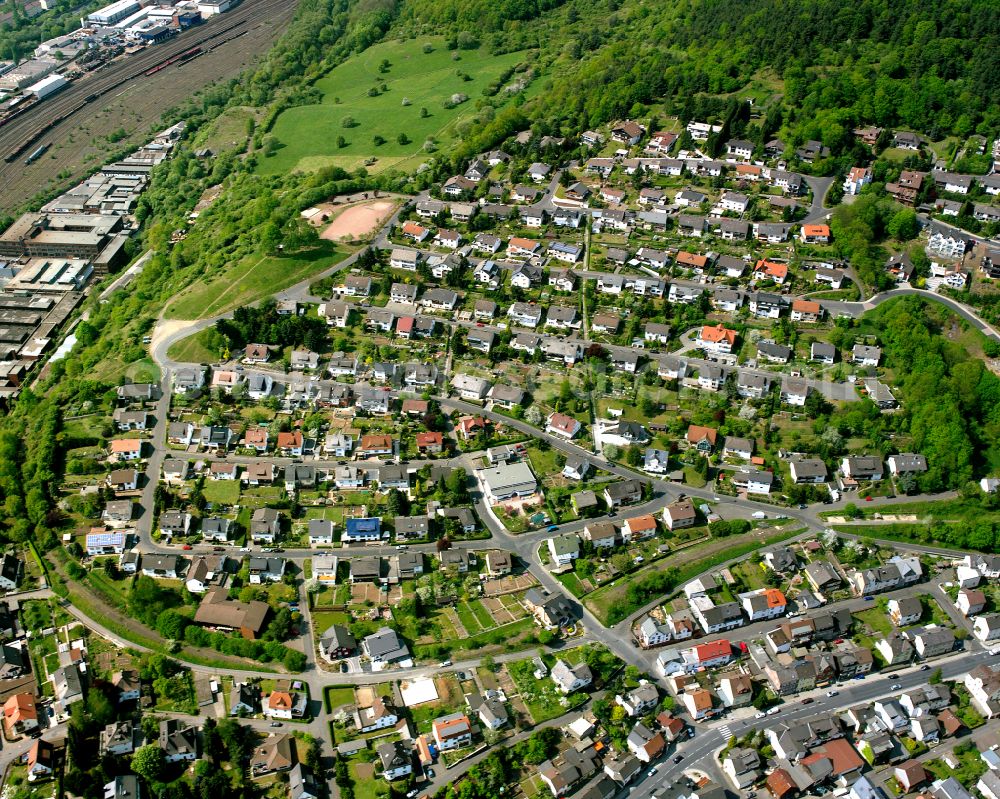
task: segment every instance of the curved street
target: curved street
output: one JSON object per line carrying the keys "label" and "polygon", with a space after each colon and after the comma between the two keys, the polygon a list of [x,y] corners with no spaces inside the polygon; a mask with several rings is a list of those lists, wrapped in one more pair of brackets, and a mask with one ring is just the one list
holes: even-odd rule
{"label": "curved street", "polygon": [[[682,494],[710,503],[723,518],[746,518],[756,511],[775,513],[775,506],[737,497],[719,497],[709,489],[674,484],[608,461],[603,455],[543,431],[527,423],[439,393],[434,397],[445,409],[482,415],[530,437],[543,440],[562,453],[585,457],[613,475],[640,480],[650,486],[651,496],[647,501],[612,514],[617,522],[642,513],[655,513]],[[136,525],[142,552],[177,553],[177,548],[158,544],[152,537],[152,511],[155,489],[167,450],[165,446],[173,371],[181,366],[168,355],[171,345],[212,325],[232,312],[206,319],[183,322],[161,320],[152,336],[151,355],[161,370],[161,395],[154,410],[156,423],[152,433],[153,453],[147,462],[147,480],[140,500],[144,510]],[[725,742],[724,729],[738,733],[768,725],[766,720],[728,718],[723,721],[698,724],[694,739],[677,744],[677,753],[684,756],[682,763],[662,763],[657,773],[633,788],[631,795],[643,799],[656,788],[680,776],[683,770],[712,756]],[[512,534],[497,520],[476,486],[472,490],[477,512],[492,536],[487,540],[458,542],[460,548],[500,547],[518,555],[541,585],[552,593],[566,593],[561,583],[541,564],[537,547],[556,531],[537,531],[520,535]],[[654,673],[655,652],[642,651],[632,642],[631,625],[661,599],[635,612],[609,630],[585,606],[572,600],[579,609],[585,635],[571,645],[599,639],[618,657],[648,673]],[[312,634],[308,628],[300,639],[308,658],[307,671],[297,677],[309,685],[312,698],[312,720],[305,728],[325,741],[330,718],[321,699],[324,686],[330,683],[369,684],[385,680],[386,672],[333,674],[318,668],[312,646]],[[862,302],[820,301],[831,314],[846,314],[855,317],[897,296],[920,295],[949,307],[989,337],[1000,339],[1000,335],[966,306],[947,297],[906,286],[876,295]],[[847,502],[801,509],[784,507],[779,510],[804,530],[796,538],[811,536],[826,526],[819,512],[835,510]],[[821,696],[804,694],[783,705],[782,719],[814,714],[833,704]],[[309,299],[309,285],[315,280],[351,268],[357,257],[356,253],[318,275],[276,294],[278,299]],[[851,701],[867,700],[886,693],[885,679],[872,679],[841,691]],[[830,185],[829,179],[809,179],[814,194],[809,218],[819,218],[826,213],[821,201]],[[971,658],[978,662],[991,656],[982,651],[949,659],[945,673],[966,671]],[[397,551],[392,546],[338,548],[338,556],[389,554]],[[437,777],[435,785],[452,781],[483,756],[473,758]],[[875,504],[888,506],[923,499],[947,499],[954,494],[931,497],[875,498]],[[75,609],[72,614],[115,642],[118,637]],[[441,669],[437,666],[424,666],[406,670],[406,677],[432,676]],[[454,457],[449,461],[471,472],[475,453]],[[272,672],[229,670],[225,673],[241,678],[274,676]],[[587,522],[577,521],[557,526],[558,532],[579,532]],[[455,670],[471,669],[479,665],[478,657],[452,664]],[[376,237],[379,244],[386,245],[385,230],[399,219],[398,210]],[[285,555],[299,564],[312,553],[295,549]],[[917,671],[899,678],[908,685],[921,683],[924,677]],[[524,658],[525,652],[495,657],[498,662]],[[412,551],[434,552],[434,545],[412,545]],[[272,373],[277,383],[288,383],[293,376]],[[218,673],[195,664],[189,664],[197,673]],[[939,552],[933,548],[907,547],[917,551]],[[194,547],[194,552],[212,549],[206,545]],[[815,700],[808,707],[800,700],[808,698]],[[573,338],[585,345],[587,338]],[[392,391],[394,397],[406,392]]]}

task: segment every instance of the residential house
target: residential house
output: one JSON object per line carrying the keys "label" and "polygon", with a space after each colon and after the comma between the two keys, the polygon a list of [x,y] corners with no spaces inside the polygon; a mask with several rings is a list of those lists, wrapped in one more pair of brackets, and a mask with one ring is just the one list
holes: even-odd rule
{"label": "residential house", "polygon": [[465,713],[458,712],[447,715],[434,720],[432,724],[432,735],[440,751],[445,751],[469,746],[472,742],[472,725]]}

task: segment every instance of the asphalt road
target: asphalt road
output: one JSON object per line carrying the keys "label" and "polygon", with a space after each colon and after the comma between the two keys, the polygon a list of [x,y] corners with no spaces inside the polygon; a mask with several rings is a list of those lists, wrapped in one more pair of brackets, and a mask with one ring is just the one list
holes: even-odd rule
{"label": "asphalt road", "polygon": [[[537,439],[542,439],[563,453],[583,456],[613,475],[638,479],[652,486],[652,499],[639,506],[621,509],[616,515],[617,520],[659,509],[683,493],[701,500],[713,500],[713,491],[672,484],[605,460],[603,456],[577,444],[538,429],[526,423],[447,396],[437,396],[443,408],[483,415]],[[637,797],[649,796],[653,789],[674,779],[684,768],[704,761],[723,744],[723,728],[736,732],[773,723],[774,717],[741,719],[734,713],[723,721],[697,725],[699,730],[694,739],[680,744],[677,751],[685,756],[681,764],[668,761],[659,766],[655,777],[644,779],[632,792]],[[540,562],[537,555],[538,544],[552,533],[544,531],[512,536],[494,516],[477,487],[474,498],[480,517],[492,536],[490,540],[465,543],[461,546],[504,548],[517,554],[544,588],[552,592],[564,592],[561,585]],[[164,444],[172,369],[177,366],[166,355],[171,343],[215,323],[215,318],[191,323],[165,336],[154,337],[153,357],[163,370],[163,396],[157,404],[153,455],[146,470],[149,477],[142,499],[147,509],[152,509],[152,496],[166,450]],[[585,636],[578,641],[599,640],[625,662],[651,673],[655,654],[638,650],[631,641],[630,624],[624,623],[607,630],[586,608],[570,598],[579,611]],[[781,720],[823,712],[878,696],[887,689],[883,679],[875,679],[842,687],[836,700],[817,695],[810,706],[799,701],[782,704]],[[811,535],[826,525],[818,513],[837,506],[777,510],[773,505],[727,496],[714,505],[726,514],[747,515],[760,509],[770,516],[779,511],[807,529],[804,535]],[[351,684],[366,684],[384,679],[385,674],[358,673],[331,675],[320,670],[312,659],[305,673],[297,677],[309,683],[313,697],[320,697],[323,685],[332,681]],[[147,510],[138,523],[142,551],[175,551],[156,544],[151,538],[151,514]],[[988,657],[981,653],[966,653],[948,661],[948,668],[957,674]],[[281,298],[306,298],[312,278],[280,293]],[[337,549],[337,555],[392,553],[391,547]],[[406,670],[407,677],[431,676],[440,671],[439,665]],[[899,290],[870,299],[871,307],[897,294],[918,293],[914,290]],[[921,672],[906,673],[904,685],[918,685],[924,678]],[[469,669],[478,664],[478,658],[453,664],[454,670]],[[472,456],[467,455],[452,460],[471,471]],[[354,261],[350,258],[327,271],[329,275],[349,267]],[[585,522],[575,522],[560,526],[560,531],[578,531]],[[231,672],[237,677],[268,676],[251,670]],[[526,652],[498,657],[499,661],[525,657]],[[310,556],[309,552],[289,552],[287,556],[298,559]],[[930,298],[953,305],[948,299],[929,294]],[[321,707],[316,722],[322,726],[324,713]],[[934,548],[908,547],[920,551],[940,551]],[[433,545],[411,548],[429,552]],[[457,772],[452,770],[447,777],[453,780]],[[291,378],[278,375],[279,380]]]}

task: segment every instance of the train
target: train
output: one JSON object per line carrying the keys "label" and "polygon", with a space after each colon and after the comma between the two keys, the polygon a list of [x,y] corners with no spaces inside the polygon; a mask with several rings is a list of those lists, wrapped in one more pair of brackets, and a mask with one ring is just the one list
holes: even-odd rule
{"label": "train", "polygon": [[[245,29],[209,45],[210,41],[244,25],[246,21],[241,19],[204,37],[201,44],[170,57],[143,72],[127,72],[109,84],[91,93],[68,109],[26,135],[2,159],[7,163],[12,163],[53,128],[85,106],[142,74],[149,76],[155,74],[169,66],[182,64],[211,50],[220,45],[246,34]],[[11,104],[8,113],[0,115],[0,127],[7,125],[39,105],[39,100],[27,94],[21,100]],[[46,144],[43,148],[39,148],[29,156],[28,164],[41,157],[51,144]],[[101,70],[110,67],[111,63],[106,63],[97,68]]]}
{"label": "train", "polygon": [[51,143],[45,143],[32,152],[25,161],[25,165],[29,165],[41,158],[51,145]]}
{"label": "train", "polygon": [[182,63],[200,54],[203,50],[199,45],[172,57],[164,61],[145,71],[144,75],[149,76],[153,75],[171,65]]}

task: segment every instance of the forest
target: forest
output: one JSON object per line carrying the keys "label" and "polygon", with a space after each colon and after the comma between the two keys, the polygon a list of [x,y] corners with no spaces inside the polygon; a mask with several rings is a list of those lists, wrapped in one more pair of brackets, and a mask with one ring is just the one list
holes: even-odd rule
{"label": "forest", "polygon": [[925,492],[962,488],[974,477],[1000,468],[1000,379],[986,368],[981,359],[970,354],[964,340],[954,334],[964,326],[949,313],[916,297],[905,297],[881,306],[862,321],[860,331],[875,332],[883,349],[884,366],[894,375],[893,386],[903,410],[893,414],[881,414],[868,402],[836,412],[821,425],[836,428],[843,437],[865,437],[874,451],[895,452],[894,441],[906,441],[905,450],[925,454],[929,471],[917,477],[914,488]]}

